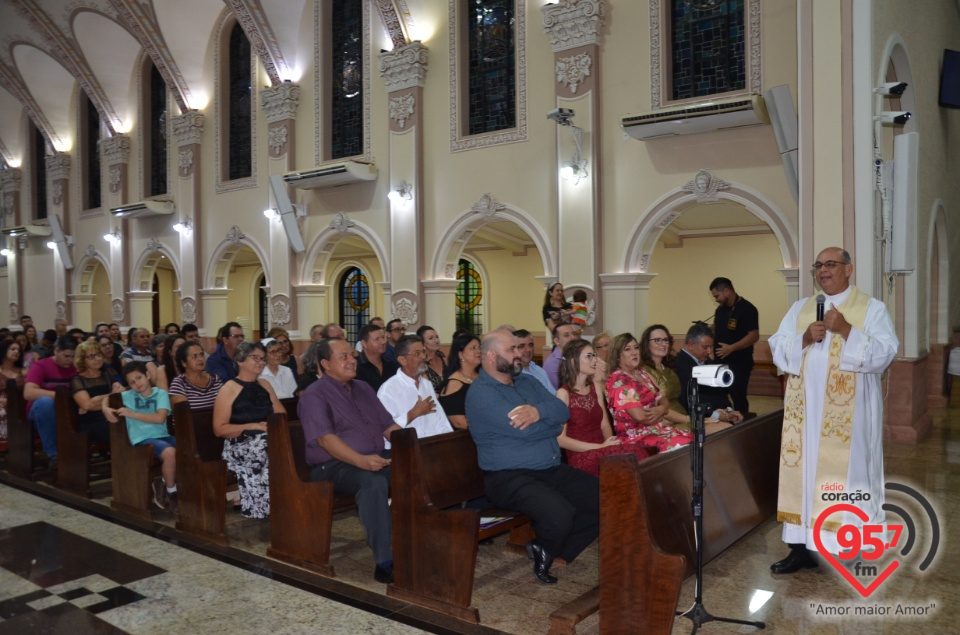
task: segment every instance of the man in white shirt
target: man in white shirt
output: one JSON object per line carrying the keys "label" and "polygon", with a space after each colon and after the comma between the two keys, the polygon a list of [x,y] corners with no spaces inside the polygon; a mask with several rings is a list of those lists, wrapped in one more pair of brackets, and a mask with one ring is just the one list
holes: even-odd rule
{"label": "man in white shirt", "polygon": [[539,381],[549,392],[554,393],[556,392],[545,370],[536,364],[533,360],[535,346],[533,334],[524,329],[514,330],[513,334],[516,339],[517,347],[521,355],[522,373],[530,375]]}
{"label": "man in white shirt", "polygon": [[[418,437],[422,438],[454,431],[442,408],[437,402],[436,394],[430,381],[424,379],[423,375],[427,369],[424,345],[421,338],[415,335],[405,335],[395,345],[400,371],[384,382],[378,391],[378,398],[399,427],[414,427],[417,431]],[[391,447],[388,441],[386,447]]]}

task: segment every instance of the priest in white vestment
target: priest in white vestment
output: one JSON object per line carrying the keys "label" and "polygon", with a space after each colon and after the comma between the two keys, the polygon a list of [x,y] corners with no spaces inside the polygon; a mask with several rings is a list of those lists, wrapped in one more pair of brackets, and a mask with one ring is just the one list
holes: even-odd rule
{"label": "priest in white vestment", "polygon": [[[866,295],[848,282],[854,269],[850,255],[840,248],[827,248],[818,255],[813,269],[824,296],[824,318],[817,321],[817,300],[814,296],[795,302],[769,341],[775,365],[788,375],[780,465],[778,519],[784,523],[782,538],[791,548],[790,556],[770,566],[774,573],[789,573],[818,565],[808,550],[817,551],[813,530],[819,514],[839,501],[851,504],[865,512],[871,524],[884,524],[884,484],[882,436],[883,371],[890,365],[899,346],[891,318],[884,303]],[[820,536],[823,546],[833,554],[840,552],[835,533],[843,524],[864,525],[854,513],[834,513],[825,519]],[[834,495],[844,493],[848,500],[840,501]],[[832,500],[824,500],[823,494],[829,494]]]}

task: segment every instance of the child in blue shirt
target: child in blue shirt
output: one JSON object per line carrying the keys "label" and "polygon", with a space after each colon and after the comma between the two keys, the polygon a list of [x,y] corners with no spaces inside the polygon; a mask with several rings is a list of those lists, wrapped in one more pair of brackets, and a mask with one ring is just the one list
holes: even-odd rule
{"label": "child in blue shirt", "polygon": [[134,361],[127,363],[121,370],[129,389],[121,394],[124,406],[118,409],[109,408],[105,399],[102,410],[110,423],[117,423],[120,416],[125,417],[130,443],[135,446],[152,445],[154,455],[162,464],[162,476],[155,479],[152,484],[153,498],[155,504],[162,509],[170,508],[175,514],[177,510],[177,502],[175,437],[170,435],[166,423],[171,407],[168,391],[151,386],[147,374],[147,367],[142,362]]}

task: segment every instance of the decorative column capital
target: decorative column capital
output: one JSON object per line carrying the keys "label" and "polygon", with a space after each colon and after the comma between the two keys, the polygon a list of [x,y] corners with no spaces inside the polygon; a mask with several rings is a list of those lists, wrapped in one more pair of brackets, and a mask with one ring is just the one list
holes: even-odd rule
{"label": "decorative column capital", "polygon": [[291,82],[284,82],[275,86],[260,91],[261,105],[265,113],[265,117],[268,124],[295,118],[300,98],[300,86]]}
{"label": "decorative column capital", "polygon": [[12,193],[17,192],[21,189],[22,175],[22,170],[18,168],[10,168],[0,171],[0,190],[4,193]]}
{"label": "decorative column capital", "polygon": [[550,39],[553,51],[558,52],[586,45],[598,45],[600,41],[600,34],[603,24],[603,17],[604,0],[560,0],[555,4],[547,4],[541,7],[545,31]]}
{"label": "decorative column capital", "polygon": [[392,92],[408,88],[423,87],[428,64],[428,48],[419,42],[414,42],[406,46],[379,55],[379,71],[385,82],[388,92]]}
{"label": "decorative column capital", "polygon": [[68,179],[71,162],[71,156],[67,153],[61,151],[50,156],[45,157],[45,161],[48,177],[51,182]]}
{"label": "decorative column capital", "polygon": [[101,149],[108,166],[123,165],[127,164],[129,160],[131,142],[131,138],[127,135],[115,135],[101,141]]}
{"label": "decorative column capital", "polygon": [[194,110],[190,110],[183,114],[172,119],[173,132],[178,147],[182,147],[201,143],[204,121],[204,115],[198,111]]}

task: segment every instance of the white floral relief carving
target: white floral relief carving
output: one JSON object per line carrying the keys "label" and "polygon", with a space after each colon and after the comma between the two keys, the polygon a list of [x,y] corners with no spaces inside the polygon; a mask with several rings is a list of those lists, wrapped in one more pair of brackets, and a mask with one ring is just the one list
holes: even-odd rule
{"label": "white floral relief carving", "polygon": [[400,319],[405,325],[418,323],[418,303],[407,298],[400,298],[392,305],[392,315],[393,319]]}
{"label": "white floral relief carving", "polygon": [[351,228],[355,226],[354,222],[349,220],[343,212],[338,212],[329,224],[332,229],[339,234],[346,233]]}
{"label": "white floral relief carving", "polygon": [[415,97],[409,93],[402,96],[390,98],[389,107],[389,114],[390,118],[396,120],[400,128],[404,128],[406,120],[414,114]]}
{"label": "white floral relief carving", "polygon": [[698,204],[711,204],[721,202],[716,192],[729,188],[729,183],[715,178],[710,170],[706,169],[701,169],[692,180],[681,187],[682,190],[687,192],[692,193],[696,196]]}
{"label": "white floral relief carving", "polygon": [[20,315],[19,314],[19,308],[16,302],[9,303],[10,317],[10,323],[16,323],[19,319]]}
{"label": "white floral relief carving", "polygon": [[56,204],[60,204],[62,201],[63,189],[63,185],[61,181],[58,181],[53,184],[52,191],[53,202]]}
{"label": "white floral relief carving", "polygon": [[185,298],[181,300],[181,319],[184,324],[192,324],[196,322],[196,302],[191,298]]}
{"label": "white floral relief carving", "polygon": [[194,153],[192,148],[187,148],[187,149],[179,151],[179,155],[178,162],[180,171],[185,175],[189,174],[193,165],[194,159]]}
{"label": "white floral relief carving", "polygon": [[554,52],[571,49],[580,46],[598,44],[603,23],[604,5],[603,0],[561,0],[556,3],[544,4],[541,8],[545,30],[550,40]]}
{"label": "white floral relief carving", "polygon": [[56,302],[55,315],[57,319],[66,319],[66,305],[64,301],[61,300]]}
{"label": "white floral relief carving", "polygon": [[378,64],[381,76],[384,80],[389,93],[408,88],[423,86],[428,65],[428,50],[421,42],[414,42],[398,49],[380,54]]}
{"label": "white floral relief carving", "polygon": [[291,318],[290,313],[290,305],[283,299],[276,299],[272,304],[271,324],[283,325],[288,324]]}
{"label": "white floral relief carving", "polygon": [[592,58],[586,53],[581,53],[577,55],[558,59],[556,64],[557,76],[557,82],[565,84],[572,93],[576,93],[579,86],[591,72]]}
{"label": "white floral relief carving", "polygon": [[323,280],[323,271],[312,271],[311,284],[322,284]]}
{"label": "white floral relief carving", "polygon": [[225,286],[225,277],[221,276],[217,276],[214,280],[214,287],[217,288],[224,288]]}
{"label": "white floral relief carving", "polygon": [[287,143],[288,133],[288,128],[286,124],[270,128],[268,135],[268,144],[274,155],[279,155]]}
{"label": "white floral relief carving", "polygon": [[493,216],[497,211],[507,208],[504,204],[500,203],[488,193],[485,193],[471,208],[472,211],[486,217]]}
{"label": "white floral relief carving", "polygon": [[109,168],[109,187],[111,193],[117,193],[120,189],[122,178],[122,169],[118,166],[114,166]]}
{"label": "white floral relief carving", "polygon": [[113,300],[111,317],[113,322],[123,323],[125,319],[125,314],[124,305],[122,300],[117,299]]}
{"label": "white floral relief carving", "polygon": [[644,254],[641,258],[639,263],[640,267],[640,272],[647,272],[650,260],[650,254]]}
{"label": "white floral relief carving", "polygon": [[234,225],[228,231],[225,236],[225,239],[233,244],[238,244],[246,237],[244,233],[240,230],[238,226]]}
{"label": "white floral relief carving", "polygon": [[456,279],[456,275],[457,267],[453,264],[448,263],[445,267],[444,276],[447,279]]}

